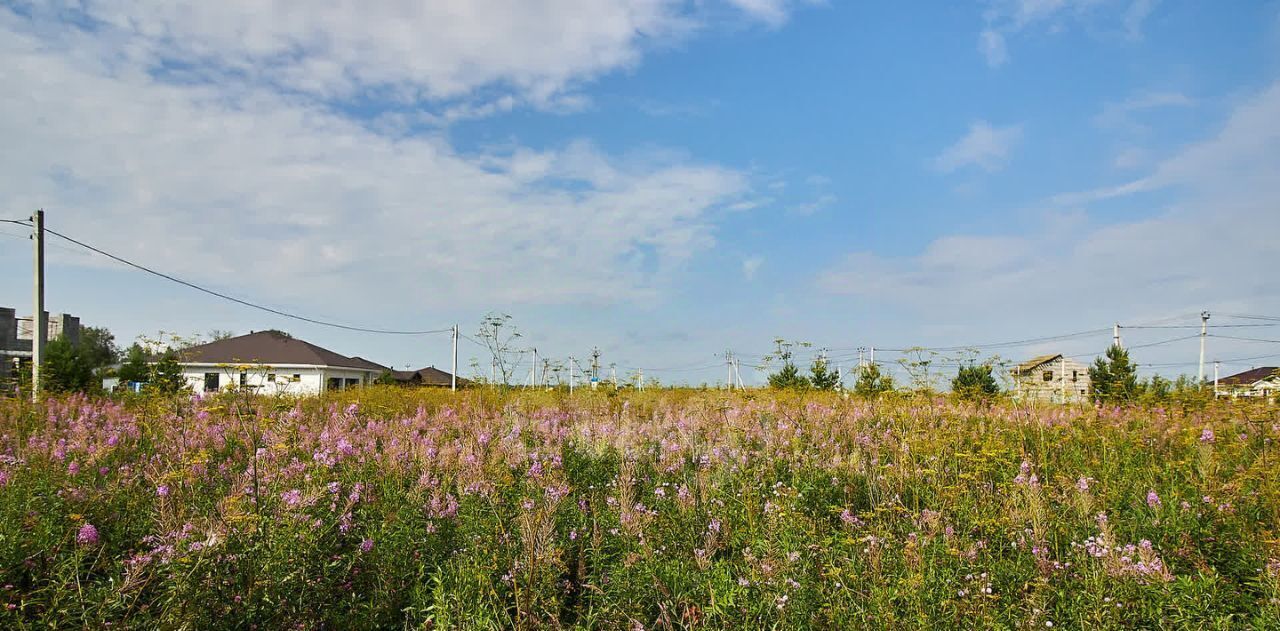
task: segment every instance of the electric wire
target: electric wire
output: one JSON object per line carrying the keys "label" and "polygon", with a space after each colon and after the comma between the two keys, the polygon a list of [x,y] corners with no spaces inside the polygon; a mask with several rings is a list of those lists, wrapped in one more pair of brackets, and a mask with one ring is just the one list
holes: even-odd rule
{"label": "electric wire", "polygon": [[248,307],[288,318],[322,326],[357,332],[393,335],[424,335],[450,332],[453,328],[413,331],[407,331],[361,327],[342,324],[304,316],[262,305],[219,292],[150,268],[115,255],[46,227],[45,231],[81,247],[128,266],[201,292]]}

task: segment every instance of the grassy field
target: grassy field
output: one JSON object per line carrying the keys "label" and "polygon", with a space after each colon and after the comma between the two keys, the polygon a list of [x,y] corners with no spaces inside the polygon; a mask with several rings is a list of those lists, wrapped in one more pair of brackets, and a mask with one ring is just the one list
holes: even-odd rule
{"label": "grassy field", "polygon": [[867,401],[824,395],[674,391],[635,393],[458,393],[373,388],[303,401],[225,395],[211,399],[52,400],[38,407],[14,400],[0,402],[0,628],[234,628],[238,629],[495,628],[1280,628],[1280,421],[1275,407],[1134,408],[973,406],[926,398]]}

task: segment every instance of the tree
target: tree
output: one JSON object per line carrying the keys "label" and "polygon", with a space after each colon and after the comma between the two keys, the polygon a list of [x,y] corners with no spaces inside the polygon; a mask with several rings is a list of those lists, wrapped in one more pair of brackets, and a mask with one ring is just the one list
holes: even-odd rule
{"label": "tree", "polygon": [[234,332],[229,330],[213,329],[208,332],[208,337],[210,341],[218,341],[231,338],[235,336]]}
{"label": "tree", "polygon": [[82,327],[79,342],[81,356],[94,370],[106,367],[117,362],[119,358],[119,350],[116,345],[113,334],[104,327]]}
{"label": "tree", "polygon": [[180,365],[177,360],[177,352],[171,349],[167,349],[156,363],[151,366],[148,382],[148,387],[156,392],[167,395],[179,393],[187,389],[188,385],[184,379]]}
{"label": "tree", "polygon": [[768,378],[769,385],[773,388],[778,389],[804,389],[811,386],[809,379],[799,373],[798,369],[794,363],[787,361],[783,366],[778,373],[771,374]]}
{"label": "tree", "polygon": [[122,364],[117,374],[120,383],[125,384],[133,382],[144,383],[150,379],[150,369],[147,362],[147,354],[140,344],[135,343],[127,349],[125,360]]}
{"label": "tree", "polygon": [[861,397],[874,398],[883,393],[892,391],[894,387],[892,376],[882,372],[877,364],[872,363],[860,369],[858,378],[854,387],[854,393]]}
{"label": "tree", "polygon": [[85,355],[83,346],[73,343],[64,336],[60,336],[45,346],[45,356],[42,366],[42,387],[49,392],[92,392],[100,389],[101,382],[96,380],[92,363]]}
{"label": "tree", "polygon": [[376,378],[375,383],[381,385],[394,385],[397,383],[392,371],[388,370],[385,370]]}
{"label": "tree", "polygon": [[778,358],[783,364],[781,369],[768,377],[768,382],[771,387],[778,389],[804,389],[811,386],[809,379],[802,375],[793,361],[791,348],[795,345],[808,346],[805,342],[788,342],[781,338],[775,339],[776,350],[774,354],[765,356],[766,363]]}
{"label": "tree", "polygon": [[522,336],[511,322],[513,316],[491,312],[483,318],[477,335],[489,351],[491,356],[491,365],[495,381],[504,386],[508,384],[520,353],[514,345]]}
{"label": "tree", "polygon": [[810,372],[809,381],[812,387],[819,390],[834,390],[840,383],[840,376],[838,371],[830,368],[827,361],[824,357],[819,357],[813,361],[810,367]]}
{"label": "tree", "polygon": [[1127,350],[1114,344],[1107,349],[1104,357],[1097,358],[1089,370],[1093,398],[1097,401],[1108,403],[1121,403],[1133,400],[1138,393],[1138,385],[1135,366],[1130,360]]}
{"label": "tree", "polygon": [[999,394],[1000,389],[994,377],[992,366],[985,364],[976,364],[972,362],[961,366],[951,385],[953,393],[965,400],[983,400],[990,399]]}

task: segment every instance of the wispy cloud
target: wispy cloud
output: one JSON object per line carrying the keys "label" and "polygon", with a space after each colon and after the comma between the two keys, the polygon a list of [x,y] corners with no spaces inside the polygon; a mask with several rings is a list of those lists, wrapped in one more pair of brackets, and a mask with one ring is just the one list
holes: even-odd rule
{"label": "wispy cloud", "polygon": [[1034,28],[1046,26],[1051,31],[1059,30],[1072,21],[1083,21],[1097,18],[1109,23],[1120,25],[1127,39],[1141,39],[1143,25],[1160,0],[991,0],[984,12],[985,25],[978,38],[978,49],[991,68],[1000,67],[1009,61],[1007,40]]}
{"label": "wispy cloud", "polygon": [[1280,218],[1271,201],[1280,196],[1280,123],[1280,86],[1279,82],[1238,106],[1216,136],[1187,146],[1154,167],[1148,175],[1123,184],[1056,196],[1048,201],[1048,206],[1079,208],[1159,190],[1178,195],[1165,209],[1143,219],[1116,222],[1062,221],[1051,211],[1036,230],[1021,234],[943,236],[926,245],[918,254],[892,257],[856,251],[817,278],[818,286],[830,293],[872,297],[887,304],[927,310],[940,305],[977,312],[1033,316],[1063,310],[1077,316],[1092,313],[1106,322],[1124,312],[1175,312],[1191,305],[1244,304],[1251,313],[1268,313],[1280,310],[1280,281],[1267,274],[1225,274],[1220,270],[1263,269],[1280,258]]}
{"label": "wispy cloud", "polygon": [[1015,125],[996,127],[984,120],[972,123],[966,135],[945,150],[933,160],[934,167],[943,172],[952,172],[962,168],[974,166],[989,172],[998,171],[1006,165],[1013,149],[1022,138],[1022,125]]}
{"label": "wispy cloud", "polygon": [[1101,127],[1107,128],[1137,130],[1142,128],[1135,122],[1135,117],[1146,111],[1167,108],[1190,107],[1195,105],[1195,100],[1183,93],[1171,91],[1148,91],[1133,95],[1123,100],[1106,103],[1100,113],[1095,117],[1094,122]]}
{"label": "wispy cloud", "polygon": [[743,259],[742,264],[742,271],[744,278],[748,281],[754,281],[757,272],[765,260],[762,256],[755,255]]}
{"label": "wispy cloud", "polygon": [[[547,3],[518,0],[473,0],[466,2],[342,2],[303,6],[279,0],[179,0],[140,6],[131,0],[52,0],[23,10],[44,27],[62,20],[88,25],[83,33],[47,27],[50,46],[73,47],[128,41],[128,46],[99,46],[95,53],[105,65],[144,63],[149,71],[185,74],[184,79],[214,82],[241,82],[339,102],[370,97],[410,105],[430,101],[445,107],[462,106],[451,115],[473,115],[486,108],[510,109],[500,98],[507,96],[532,107],[555,108],[585,82],[615,70],[637,65],[649,48],[683,40],[706,26],[702,5],[662,0],[555,0]],[[747,18],[777,26],[785,21],[794,3],[783,0],[722,0]],[[477,105],[473,98],[481,88],[497,94]]]}

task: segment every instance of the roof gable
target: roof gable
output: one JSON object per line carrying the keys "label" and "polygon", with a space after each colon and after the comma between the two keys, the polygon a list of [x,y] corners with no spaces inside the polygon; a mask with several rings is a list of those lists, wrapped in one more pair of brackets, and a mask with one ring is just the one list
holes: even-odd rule
{"label": "roof gable", "polygon": [[1228,386],[1243,385],[1250,385],[1269,378],[1280,378],[1280,368],[1276,367],[1259,367],[1223,378],[1219,379],[1219,384]]}
{"label": "roof gable", "polygon": [[375,370],[373,363],[365,360],[348,357],[291,336],[281,331],[267,330],[211,342],[186,349],[180,353],[181,361],[185,363],[231,364],[242,363],[315,365]]}
{"label": "roof gable", "polygon": [[1039,356],[1017,365],[1014,370],[1015,373],[1019,373],[1029,371],[1046,363],[1059,359],[1063,356],[1060,354],[1051,354]]}

